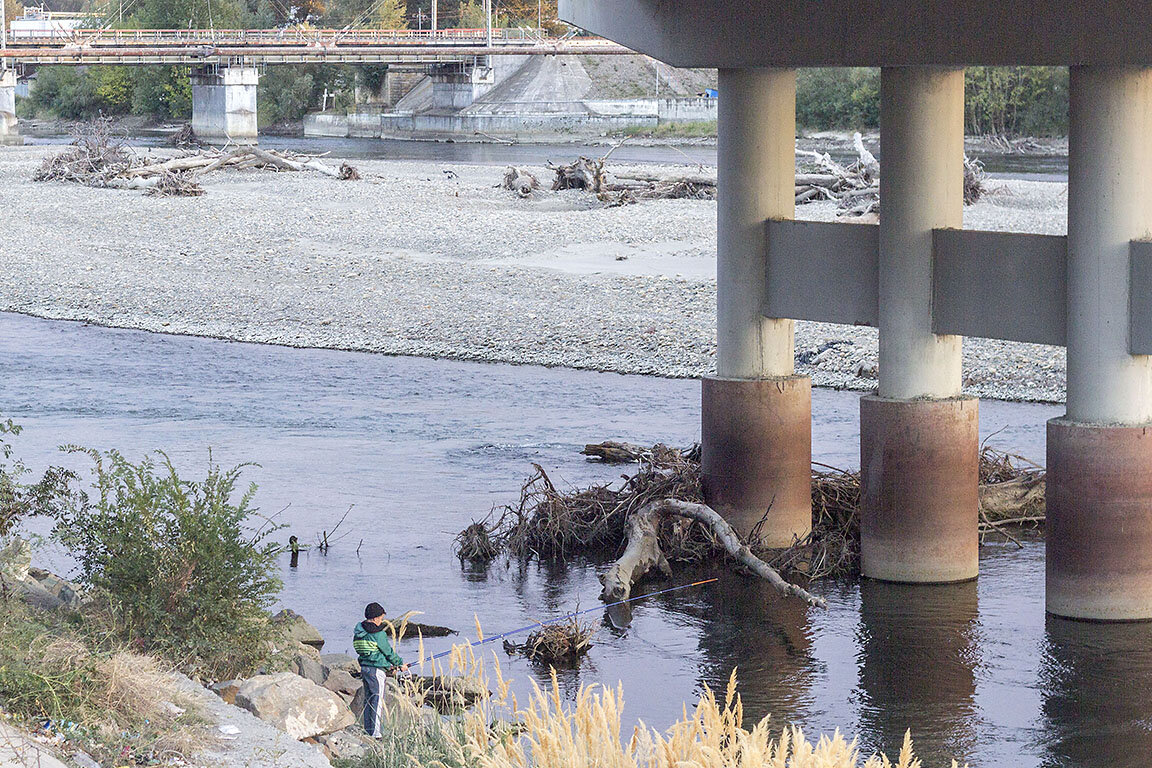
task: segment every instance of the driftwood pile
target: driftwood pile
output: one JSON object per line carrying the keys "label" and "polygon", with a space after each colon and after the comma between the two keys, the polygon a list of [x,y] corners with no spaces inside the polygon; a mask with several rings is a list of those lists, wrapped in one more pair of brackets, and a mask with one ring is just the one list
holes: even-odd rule
{"label": "driftwood pile", "polygon": [[[647,449],[625,443],[608,442],[586,446],[583,453],[604,461],[638,461],[638,470],[621,484],[597,486],[565,492],[558,491],[539,464],[522,489],[518,504],[494,510],[485,520],[473,523],[456,538],[456,552],[462,560],[486,562],[505,554],[516,558],[561,558],[576,554],[619,556],[601,578],[603,601],[625,599],[636,581],[653,572],[671,574],[672,564],[726,558],[784,592],[818,605],[822,601],[780,575],[808,580],[859,575],[859,474],[816,464],[812,474],[813,524],[810,535],[785,550],[763,550],[741,539],[719,515],[703,503],[698,446],[683,451],[660,445]],[[1011,531],[1044,523],[1044,470],[1021,457],[984,446],[980,456],[980,536],[999,535],[1016,542]]]}
{"label": "driftwood pile", "polygon": [[503,644],[506,652],[510,655],[521,655],[534,661],[553,665],[576,663],[591,647],[595,630],[592,625],[580,622],[574,617],[570,617],[567,621],[544,625],[529,635],[524,643],[518,644],[505,640]]}
{"label": "driftwood pile", "polygon": [[205,193],[198,180],[205,174],[220,169],[265,169],[275,171],[314,171],[342,180],[360,179],[358,171],[347,163],[334,167],[322,161],[319,156],[280,152],[249,146],[218,149],[182,149],[173,157],[161,160],[138,156],[112,135],[107,121],[99,121],[75,132],[73,144],[61,154],[45,159],[33,178],[37,181],[60,181],[83,184],[87,186],[144,190],[146,194],[165,196],[196,196]]}
{"label": "driftwood pile", "polygon": [[[547,167],[554,175],[551,190],[584,190],[595,194],[600,201],[612,206],[658,199],[716,199],[717,178],[702,173],[687,175],[611,173],[605,166],[610,152],[600,158],[581,157],[569,164],[549,163]],[[797,150],[797,170],[795,178],[795,204],[801,205],[824,200],[837,201],[838,216],[855,217],[878,213],[880,206],[880,163],[864,145],[861,134],[857,133],[852,137],[857,159],[846,165],[837,162],[827,153]],[[980,161],[964,158],[964,204],[976,203],[986,192],[985,181],[987,176]],[[508,167],[502,187],[515,191],[522,197],[530,197],[539,186],[535,177],[520,168]]]}

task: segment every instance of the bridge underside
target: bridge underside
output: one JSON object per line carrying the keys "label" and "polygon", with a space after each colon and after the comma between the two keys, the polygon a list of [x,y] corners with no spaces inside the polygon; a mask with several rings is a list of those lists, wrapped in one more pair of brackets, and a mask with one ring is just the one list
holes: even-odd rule
{"label": "bridge underside", "polygon": [[[962,394],[962,334],[1067,346],[1067,414],[1048,425],[1047,610],[1060,616],[1107,621],[1152,620],[1152,243],[1152,54],[1152,39],[1142,27],[1152,15],[1152,0],[1057,0],[1038,10],[1032,1],[909,0],[883,3],[708,0],[560,0],[563,20],[677,66],[719,67],[717,376],[704,383],[702,437],[706,497],[747,533],[763,517],[760,534],[773,545],[805,535],[810,523],[808,385],[793,374],[793,319],[870,324],[879,328],[879,391],[861,399],[862,570],[865,577],[896,582],[949,582],[975,578],[978,570],[978,402]],[[1071,65],[1068,236],[1064,238],[962,231],[964,68],[972,65]],[[880,66],[881,70],[882,212],[876,225],[794,223],[795,66]]]}

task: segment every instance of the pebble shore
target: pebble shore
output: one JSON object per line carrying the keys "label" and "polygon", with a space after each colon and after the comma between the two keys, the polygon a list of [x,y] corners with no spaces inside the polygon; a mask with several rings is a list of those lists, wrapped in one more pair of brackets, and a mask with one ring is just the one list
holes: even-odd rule
{"label": "pebble shore", "polygon": [[[365,178],[357,182],[338,181],[315,173],[217,172],[203,178],[204,197],[155,199],[133,192],[30,181],[38,164],[61,147],[0,147],[0,205],[5,213],[0,279],[0,311],[160,332],[295,346],[577,368],[674,377],[700,377],[715,369],[715,202],[676,200],[607,208],[586,193],[541,191],[527,201],[498,188],[500,167],[370,160],[353,161]],[[964,343],[965,390],[976,396],[1006,400],[1063,401],[1065,360],[1062,348],[967,338]],[[800,322],[796,324],[797,369],[819,386],[865,390],[876,387],[877,333],[867,328]],[[1066,183],[1008,180],[990,182],[994,193],[965,211],[965,227],[1056,234],[1065,232]],[[832,203],[798,207],[797,218],[834,219]],[[545,168],[529,168],[545,182],[552,177]]]}

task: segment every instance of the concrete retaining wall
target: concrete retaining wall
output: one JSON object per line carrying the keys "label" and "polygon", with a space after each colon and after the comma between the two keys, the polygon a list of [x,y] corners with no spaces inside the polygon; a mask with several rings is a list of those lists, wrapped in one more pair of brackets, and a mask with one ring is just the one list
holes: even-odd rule
{"label": "concrete retaining wall", "polygon": [[469,113],[440,114],[388,112],[362,107],[348,114],[328,113],[311,113],[304,118],[304,132],[306,136],[392,138],[446,138],[484,134],[512,137],[557,133],[585,134],[619,130],[630,127],[653,128],[661,122],[705,121],[716,120],[717,99],[697,98],[630,100],[596,100],[515,105],[523,110],[505,114]]}

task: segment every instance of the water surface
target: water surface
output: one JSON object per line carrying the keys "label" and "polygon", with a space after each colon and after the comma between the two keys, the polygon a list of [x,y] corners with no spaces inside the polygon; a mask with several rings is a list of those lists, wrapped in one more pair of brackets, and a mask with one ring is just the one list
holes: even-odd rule
{"label": "water surface", "polygon": [[[308,552],[293,570],[284,557],[284,603],[309,617],[329,639],[328,651],[348,651],[352,627],[365,603],[378,599],[393,614],[418,608],[426,621],[469,630],[476,615],[491,633],[596,604],[600,564],[585,562],[465,569],[452,556],[452,536],[472,520],[513,498],[535,461],[561,486],[610,481],[624,470],[587,462],[577,453],[583,443],[609,438],[685,445],[699,439],[697,381],[253,345],[112,329],[5,314],[0,316],[1,410],[27,427],[16,447],[35,467],[62,461],[54,446],[67,442],[123,450],[132,458],[162,447],[189,473],[202,472],[209,446],[220,463],[259,462],[244,475],[260,484],[258,504],[290,527],[277,535],[313,541],[352,508],[328,556]],[[893,753],[909,727],[928,765],[945,765],[952,756],[976,766],[1144,766],[1152,748],[1152,624],[1098,625],[1046,619],[1043,609],[1043,545],[1029,541],[1022,551],[1008,544],[983,547],[978,582],[928,587],[831,582],[814,587],[828,598],[829,610],[808,609],[740,576],[725,574],[719,583],[654,598],[636,605],[631,628],[619,633],[603,628],[583,666],[560,677],[567,697],[582,683],[624,681],[628,723],[639,717],[657,728],[669,723],[705,685],[721,688],[736,667],[748,715],[800,724],[809,734],[838,728],[860,737],[865,753],[880,748]],[[857,464],[858,394],[817,389],[813,391],[814,459],[847,468]],[[1055,406],[983,402],[981,432],[996,444],[1042,459],[1044,421],[1063,410]],[[548,673],[522,660],[501,658],[521,690]],[[690,581],[701,573],[681,570],[663,586]],[[428,642],[431,651],[448,647],[444,640]],[[401,653],[414,657],[414,644],[403,643]],[[41,558],[60,557],[49,545]]]}

